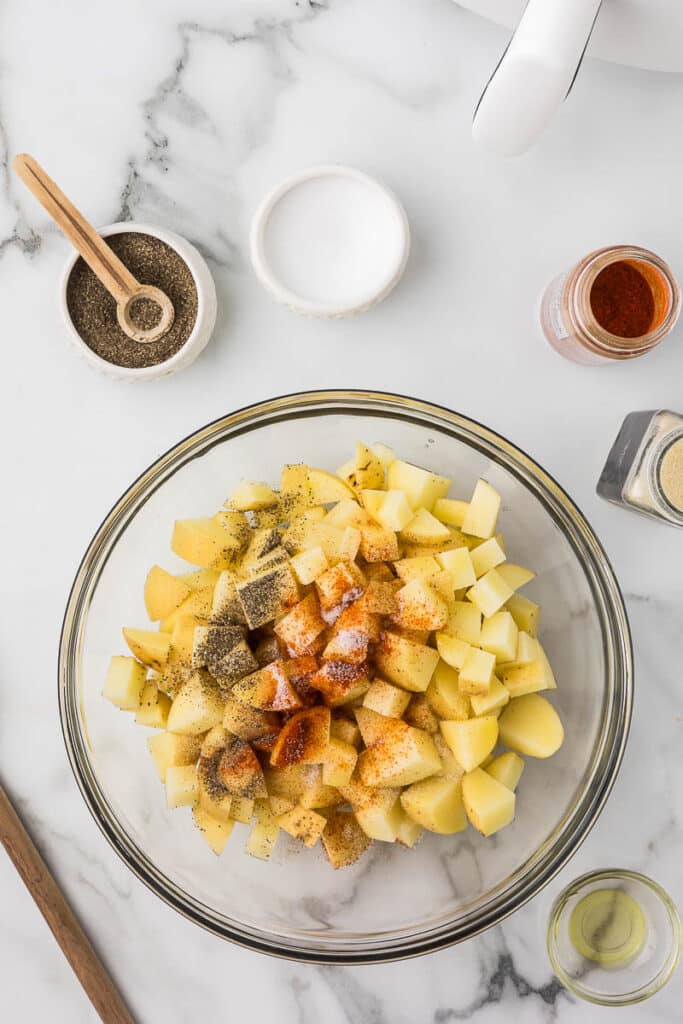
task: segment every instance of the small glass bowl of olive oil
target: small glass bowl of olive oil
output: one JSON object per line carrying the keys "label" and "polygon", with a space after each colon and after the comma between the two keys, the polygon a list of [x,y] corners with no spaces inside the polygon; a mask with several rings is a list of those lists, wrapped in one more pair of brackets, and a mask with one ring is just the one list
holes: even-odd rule
{"label": "small glass bowl of olive oil", "polygon": [[585,874],[568,886],[558,897],[552,907],[547,934],[547,946],[552,967],[559,980],[574,994],[593,1003],[616,1006],[637,1003],[652,996],[669,980],[679,960],[682,940],[681,922],[673,901],[657,883],[636,872],[615,869]]}

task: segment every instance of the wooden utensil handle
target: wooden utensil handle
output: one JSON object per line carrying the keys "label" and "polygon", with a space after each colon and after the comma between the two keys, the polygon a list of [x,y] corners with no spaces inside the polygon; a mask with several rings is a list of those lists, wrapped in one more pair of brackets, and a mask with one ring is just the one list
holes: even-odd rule
{"label": "wooden utensil handle", "polygon": [[104,1024],[135,1024],[112,980],[93,948],[2,788],[0,785],[0,840],[40,910],[62,950]]}
{"label": "wooden utensil handle", "polygon": [[27,154],[18,154],[13,161],[13,168],[32,193],[73,244],[81,256],[118,303],[123,303],[134,294],[138,287],[137,280],[96,231],[84,218],[34,158]]}

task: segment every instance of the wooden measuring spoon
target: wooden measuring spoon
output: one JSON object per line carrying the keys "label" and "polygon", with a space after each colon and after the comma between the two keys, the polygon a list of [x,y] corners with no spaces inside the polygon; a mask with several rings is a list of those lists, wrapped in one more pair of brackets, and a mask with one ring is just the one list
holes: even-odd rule
{"label": "wooden measuring spoon", "polygon": [[[13,161],[13,169],[70,241],[116,302],[118,323],[127,336],[137,342],[150,343],[158,340],[168,332],[174,321],[174,308],[169,298],[161,289],[139,282],[97,232],[85,219],[38,163],[29,154],[18,154]],[[161,314],[157,324],[146,329],[136,324],[131,317],[131,307],[139,299],[150,300],[160,308]]]}
{"label": "wooden measuring spoon", "polygon": [[0,840],[21,877],[104,1024],[135,1024],[111,978],[92,946],[15,811],[9,799],[0,784]]}

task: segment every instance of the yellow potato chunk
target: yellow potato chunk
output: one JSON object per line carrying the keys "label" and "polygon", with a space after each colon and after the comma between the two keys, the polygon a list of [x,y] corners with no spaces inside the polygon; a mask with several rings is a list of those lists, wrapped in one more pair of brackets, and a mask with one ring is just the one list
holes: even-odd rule
{"label": "yellow potato chunk", "polygon": [[349,719],[342,717],[332,719],[330,731],[331,738],[339,739],[357,748],[360,744],[361,740],[360,731],[357,724]]}
{"label": "yellow potato chunk", "polygon": [[360,784],[351,784],[350,787],[341,787],[342,796],[350,802],[359,825],[368,838],[391,843],[395,842],[403,819],[403,811],[399,799],[399,788],[372,789]]}
{"label": "yellow potato chunk", "polygon": [[262,860],[267,860],[271,857],[279,834],[280,828],[269,802],[265,800],[256,800],[254,809],[256,817],[256,822],[251,831],[245,849],[250,855]]}
{"label": "yellow potato chunk", "polygon": [[449,540],[451,535],[449,529],[432,515],[426,508],[419,508],[412,518],[401,530],[401,540],[407,543],[427,546],[436,545]]}
{"label": "yellow potato chunk", "polygon": [[498,567],[500,574],[514,592],[535,578],[536,573],[529,569],[513,563],[506,562]]}
{"label": "yellow potato chunk", "polygon": [[480,640],[481,647],[495,656],[497,663],[506,663],[514,660],[517,652],[519,631],[512,615],[507,611],[499,611],[483,622]]}
{"label": "yellow potato chunk", "polygon": [[362,489],[360,492],[360,499],[367,514],[379,525],[379,513],[385,498],[386,491],[379,489]]}
{"label": "yellow potato chunk", "polygon": [[505,562],[505,552],[496,537],[492,537],[476,547],[471,553],[471,559],[477,578],[481,577],[490,570],[500,565]]}
{"label": "yellow potato chunk", "polygon": [[424,645],[394,633],[386,632],[383,636],[376,654],[376,662],[379,672],[389,680],[412,692],[425,692],[439,660],[438,652]]}
{"label": "yellow potato chunk", "polygon": [[450,666],[455,669],[460,670],[470,649],[470,645],[465,641],[449,635],[445,633],[436,633],[436,639],[437,649],[442,659]]}
{"label": "yellow potato chunk", "polygon": [[462,693],[470,695],[485,695],[489,693],[495,667],[495,655],[470,646],[459,674],[459,686]]}
{"label": "yellow potato chunk", "polygon": [[469,503],[464,501],[453,499],[443,498],[439,498],[435,503],[432,511],[436,518],[445,524],[451,526],[461,529],[469,507]]}
{"label": "yellow potato chunk", "polygon": [[196,672],[180,688],[173,701],[169,712],[167,726],[169,731],[187,735],[196,735],[204,732],[222,722],[225,700],[218,688],[206,673]]}
{"label": "yellow potato chunk", "polygon": [[481,768],[477,768],[465,775],[462,781],[462,796],[467,815],[474,828],[485,836],[490,836],[507,825],[513,820],[515,812],[515,794]]}
{"label": "yellow potato chunk", "polygon": [[402,817],[397,830],[396,841],[402,845],[411,848],[416,844],[424,831],[421,825],[408,816],[402,808]]}
{"label": "yellow potato chunk", "polygon": [[448,620],[443,632],[464,641],[469,644],[477,645],[480,643],[482,619],[482,613],[470,602],[456,601],[451,608]]}
{"label": "yellow potato chunk", "polygon": [[513,791],[515,790],[523,772],[524,766],[524,760],[516,753],[512,751],[507,751],[494,759],[486,768],[487,773],[509,789]]}
{"label": "yellow potato chunk", "polygon": [[456,760],[467,773],[471,771],[482,763],[493,750],[498,740],[498,721],[495,716],[491,715],[462,721],[442,721],[440,725],[442,735],[451,749]]}
{"label": "yellow potato chunk", "polygon": [[354,497],[353,489],[337,476],[322,469],[310,468],[308,472],[308,487],[314,504],[326,504]]}
{"label": "yellow potato chunk", "polygon": [[494,675],[491,681],[488,693],[483,695],[472,695],[470,698],[471,705],[475,716],[479,716],[493,714],[506,705],[510,699],[510,695],[508,691],[498,678]]}
{"label": "yellow potato chunk", "polygon": [[450,479],[429,472],[421,468],[400,460],[394,460],[387,468],[387,489],[397,489],[403,491],[414,509],[422,508],[431,509],[438,498],[443,497],[447,494],[451,484]]}
{"label": "yellow potato chunk", "polygon": [[159,690],[155,682],[149,682],[144,687],[136,714],[136,723],[148,727],[164,729],[166,726],[171,705],[171,701],[167,695]]}
{"label": "yellow potato chunk", "polygon": [[112,656],[102,692],[104,697],[123,710],[135,710],[139,707],[142,694],[146,684],[146,668],[130,656]]}
{"label": "yellow potato chunk", "polygon": [[564,730],[559,716],[553,706],[545,698],[533,693],[512,700],[502,713],[499,722],[501,743],[519,753],[539,758],[551,757],[562,745],[564,737]]}
{"label": "yellow potato chunk", "polygon": [[540,615],[540,609],[538,605],[524,596],[515,593],[507,601],[506,605],[507,609],[512,615],[519,629],[535,637],[537,633]]}
{"label": "yellow potato chunk", "polygon": [[492,569],[478,580],[477,584],[467,592],[467,597],[481,612],[485,618],[489,618],[501,609],[513,594],[511,589],[496,569]]}
{"label": "yellow potato chunk", "polygon": [[348,783],[356,766],[358,754],[355,746],[339,738],[331,737],[326,753],[322,768],[322,781],[326,786],[337,787]]}
{"label": "yellow potato chunk", "polygon": [[383,493],[384,497],[376,512],[375,517],[380,524],[386,529],[398,532],[403,530],[414,518],[415,514],[404,492],[399,490],[390,490]]}
{"label": "yellow potato chunk", "polygon": [[313,583],[315,579],[327,571],[329,565],[324,552],[319,545],[300,553],[290,559],[290,566],[298,582],[303,585]]}
{"label": "yellow potato chunk", "polygon": [[195,765],[199,756],[201,743],[199,737],[166,732],[161,732],[149,737],[147,743],[161,781],[165,782],[168,768],[175,766]]}
{"label": "yellow potato chunk", "polygon": [[398,617],[402,627],[409,630],[426,631],[439,630],[446,625],[448,618],[448,607],[443,597],[432,588],[427,581],[418,578],[411,580],[395,594],[398,605]]}
{"label": "yellow potato chunk", "polygon": [[278,504],[278,494],[265,483],[250,481],[242,481],[234,490],[226,503],[230,509],[238,511],[259,511],[271,508]]}
{"label": "yellow potato chunk", "polygon": [[159,628],[161,632],[172,633],[178,621],[182,618],[187,619],[192,617],[196,620],[206,620],[211,612],[214,590],[214,586],[208,586],[199,590],[194,591],[176,608],[169,613],[161,622]]}
{"label": "yellow potato chunk", "polygon": [[225,519],[221,522],[210,518],[179,520],[175,523],[171,544],[172,549],[178,556],[195,565],[213,569],[222,569],[229,568],[243,548],[248,538],[249,528],[241,513],[225,513],[229,515],[239,517],[239,527],[233,520]]}
{"label": "yellow potato chunk", "polygon": [[458,671],[450,666],[444,661],[439,661],[426,693],[426,697],[432,710],[442,718],[450,720],[466,720],[470,715],[470,699],[460,691]]}
{"label": "yellow potato chunk", "polygon": [[373,450],[362,442],[357,441],[355,451],[355,487],[360,488],[380,488],[384,486],[384,464]]}
{"label": "yellow potato chunk", "polygon": [[297,806],[276,818],[278,826],[294,838],[300,840],[306,847],[313,847],[321,836],[326,825],[326,818],[314,811],[300,806]]}
{"label": "yellow potato chunk", "polygon": [[334,869],[346,867],[356,862],[371,843],[370,839],[361,828],[354,814],[346,811],[335,811],[329,817],[321,838],[324,849],[328,859]]}
{"label": "yellow potato chunk", "polygon": [[193,809],[193,818],[196,826],[210,849],[218,856],[223,852],[235,823],[216,819],[201,806],[197,805]]}
{"label": "yellow potato chunk", "polygon": [[463,804],[460,780],[445,778],[429,778],[409,786],[401,795],[401,803],[406,813],[416,822],[430,831],[442,834],[452,834],[463,830],[468,826]]}
{"label": "yellow potato chunk", "polygon": [[127,628],[123,628],[123,637],[134,656],[140,661],[151,668],[159,670],[165,665],[169,651],[171,637],[165,633]]}
{"label": "yellow potato chunk", "polygon": [[394,567],[400,579],[407,583],[414,579],[427,580],[437,575],[441,571],[441,567],[435,558],[430,556],[408,558],[400,559],[394,563]]}
{"label": "yellow potato chunk", "polygon": [[450,574],[454,590],[471,587],[476,583],[476,576],[471,554],[467,547],[462,547],[447,551],[436,554],[436,559],[440,566]]}
{"label": "yellow potato chunk", "polygon": [[244,824],[249,824],[254,814],[255,802],[254,798],[232,796],[230,806],[230,817],[233,821],[237,821]]}
{"label": "yellow potato chunk", "polygon": [[144,600],[148,616],[153,622],[163,619],[178,607],[191,594],[191,588],[179,578],[169,573],[156,564],[150,569],[144,585]]}
{"label": "yellow potato chunk", "polygon": [[387,717],[401,718],[411,699],[410,693],[377,677],[373,681],[363,699],[363,706]]}
{"label": "yellow potato chunk", "polygon": [[371,788],[405,786],[437,773],[442,765],[430,734],[393,719],[395,725],[403,727],[393,734],[383,739],[359,755],[358,762],[358,772],[361,782]]}
{"label": "yellow potato chunk", "polygon": [[395,533],[378,525],[363,525],[360,529],[361,535],[360,552],[365,561],[371,563],[389,561],[394,561],[398,559],[399,551],[397,537]]}
{"label": "yellow potato chunk", "polygon": [[495,534],[498,515],[501,503],[501,498],[497,491],[484,480],[480,479],[477,484],[462,523],[462,531],[466,534],[485,539],[491,538]]}
{"label": "yellow potato chunk", "polygon": [[197,772],[194,764],[181,766],[168,766],[166,773],[166,796],[168,809],[184,806],[191,806],[197,803],[199,792]]}

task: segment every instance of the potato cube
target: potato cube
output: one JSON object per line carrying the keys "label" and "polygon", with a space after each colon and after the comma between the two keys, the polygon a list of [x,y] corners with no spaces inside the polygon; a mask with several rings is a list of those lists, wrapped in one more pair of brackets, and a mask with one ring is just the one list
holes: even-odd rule
{"label": "potato cube", "polygon": [[442,834],[454,834],[467,828],[467,821],[463,804],[460,780],[444,778],[429,778],[413,784],[403,791],[400,798],[404,810],[414,821],[430,831]]}
{"label": "potato cube", "polygon": [[481,612],[471,602],[463,601],[456,601],[451,608],[447,623],[443,631],[449,635],[464,641],[469,644],[478,645],[480,641],[482,618]]}
{"label": "potato cube", "polygon": [[285,517],[291,519],[303,513],[309,508],[316,503],[313,498],[309,484],[309,467],[304,464],[289,464],[284,466],[281,472],[280,491],[282,504]]}
{"label": "potato cube", "polygon": [[495,669],[495,655],[471,646],[465,658],[459,677],[460,691],[471,696],[475,695],[479,696],[488,694]]}
{"label": "potato cube", "polygon": [[171,548],[178,556],[195,565],[213,569],[224,569],[232,566],[248,540],[249,528],[241,513],[230,514],[239,517],[240,525],[227,519],[219,522],[211,518],[179,520],[175,523],[171,544]]}
{"label": "potato cube", "polygon": [[356,444],[354,464],[355,487],[363,489],[383,488],[385,473],[383,463],[374,451],[362,442],[358,441]]}
{"label": "potato cube", "polygon": [[463,523],[470,504],[464,501],[453,499],[443,498],[439,498],[435,503],[432,511],[436,518],[445,524],[460,529]]}
{"label": "potato cube", "polygon": [[319,546],[306,550],[291,558],[290,562],[290,566],[298,582],[303,585],[307,585],[313,582],[316,578],[324,573],[329,567],[326,557],[321,547]]}
{"label": "potato cube", "polygon": [[132,657],[124,656],[112,656],[103,688],[103,696],[122,710],[136,710],[139,706],[146,683],[146,668]]}
{"label": "potato cube", "polygon": [[491,569],[495,568],[505,562],[505,553],[501,545],[494,536],[481,544],[471,551],[470,556],[477,578],[481,577]]}
{"label": "potato cube", "polygon": [[192,590],[202,590],[210,586],[214,588],[220,576],[219,570],[207,569],[199,569],[191,572],[180,574],[177,578],[187,585]]}
{"label": "potato cube", "polygon": [[378,516],[386,495],[386,491],[382,489],[362,489],[359,496],[365,511],[371,520],[380,525]]}
{"label": "potato cube", "polygon": [[535,693],[531,693],[512,700],[502,713],[499,724],[501,742],[518,753],[539,758],[551,757],[561,746],[564,738],[564,731],[560,718],[553,706],[544,698]]}
{"label": "potato cube", "polygon": [[331,736],[325,755],[322,771],[322,780],[325,785],[337,787],[348,783],[356,766],[358,754],[355,746],[350,743]]}
{"label": "potato cube", "polygon": [[271,508],[278,504],[278,494],[264,483],[249,481],[242,481],[232,493],[226,503],[229,508],[238,511],[258,511]]}
{"label": "potato cube", "polygon": [[398,605],[398,618],[401,625],[404,629],[429,631],[442,629],[448,621],[448,607],[443,597],[432,588],[427,581],[418,578],[410,581],[395,594]]}
{"label": "potato cube", "polygon": [[357,748],[360,746],[361,740],[360,730],[357,724],[349,719],[341,716],[332,718],[330,733],[331,738],[339,739]]}
{"label": "potato cube", "polygon": [[489,618],[502,608],[513,594],[506,582],[494,568],[479,579],[476,585],[467,592],[467,598],[481,611],[485,618]]}
{"label": "potato cube", "polygon": [[415,513],[403,491],[397,490],[391,490],[383,493],[384,497],[374,516],[381,526],[388,530],[400,532],[413,520]]}
{"label": "potato cube", "polygon": [[392,735],[401,727],[397,725],[397,720],[384,715],[372,709],[362,706],[354,708],[354,713],[364,745],[369,747]]}
{"label": "potato cube", "polygon": [[148,727],[164,729],[167,723],[171,702],[168,696],[159,690],[155,682],[148,682],[142,692],[139,708],[136,713],[136,723]]}
{"label": "potato cube", "polygon": [[519,629],[524,631],[535,637],[537,633],[540,614],[540,609],[538,605],[524,596],[515,593],[507,601],[506,605],[507,609],[512,615]]}
{"label": "potato cube", "polygon": [[127,628],[123,628],[123,635],[130,650],[137,659],[152,668],[158,670],[162,669],[166,662],[170,646],[170,636],[165,633]]}
{"label": "potato cube", "polygon": [[193,809],[194,822],[210,849],[218,856],[223,852],[234,826],[234,822],[218,820],[197,804]]}
{"label": "potato cube", "polygon": [[462,523],[462,531],[466,534],[485,539],[491,538],[495,534],[498,515],[501,503],[501,498],[497,491],[484,480],[480,479],[477,484]]}
{"label": "potato cube", "polygon": [[524,567],[512,563],[506,562],[498,567],[498,571],[513,591],[517,590],[535,578],[536,573]]}
{"label": "potato cube", "polygon": [[348,565],[340,563],[321,575],[314,581],[321,607],[325,610],[330,610],[341,604],[348,604],[355,596],[360,596],[362,589],[353,573]]}
{"label": "potato cube", "polygon": [[503,672],[502,680],[510,695],[514,698],[548,689],[548,677],[545,666],[539,659],[523,665],[515,666]]}
{"label": "potato cube", "polygon": [[355,863],[372,842],[361,828],[354,814],[347,811],[335,811],[329,817],[321,838],[325,852],[333,868],[338,869]]}
{"label": "potato cube", "polygon": [[497,743],[499,730],[496,716],[490,715],[463,721],[442,721],[440,725],[442,735],[451,749],[457,762],[468,772],[479,766],[493,750]]}
{"label": "potato cube", "polygon": [[144,587],[144,601],[149,618],[154,622],[163,619],[179,606],[191,594],[191,588],[179,578],[169,573],[158,565],[154,565],[150,570],[147,576]]}
{"label": "potato cube", "polygon": [[368,787],[405,786],[437,773],[442,766],[432,739],[427,733],[394,719],[394,724],[397,728],[390,734],[359,755],[358,762],[358,772],[361,782]]}
{"label": "potato cube", "polygon": [[270,763],[275,767],[282,767],[297,764],[321,764],[325,758],[330,739],[331,714],[329,708],[317,705],[303,710],[295,714],[285,722],[272,749]]}
{"label": "potato cube", "polygon": [[439,723],[439,719],[431,707],[426,694],[419,693],[411,695],[410,702],[404,713],[403,718],[406,723],[417,728],[419,728],[433,735],[438,733]]}
{"label": "potato cube", "polygon": [[411,699],[410,694],[403,689],[395,686],[377,677],[371,684],[363,699],[363,706],[387,717],[401,718]]}
{"label": "potato cube", "polygon": [[198,671],[191,676],[180,688],[173,701],[168,716],[167,727],[169,731],[186,735],[195,735],[205,732],[222,721],[225,703],[219,689],[208,674]]}
{"label": "potato cube", "polygon": [[363,663],[358,665],[340,661],[326,661],[310,680],[310,685],[322,693],[326,704],[331,707],[339,707],[349,703],[364,695],[370,685],[366,667]]}
{"label": "potato cube", "polygon": [[232,570],[224,570],[219,576],[214,588],[211,600],[211,606],[208,618],[213,625],[224,625],[241,624],[246,625],[246,618],[240,601],[237,594],[236,585],[238,578]]}
{"label": "potato cube", "polygon": [[437,773],[437,777],[460,780],[464,774],[464,770],[458,762],[453,754],[452,750],[446,742],[440,730],[433,737],[435,745],[439,754],[441,761],[441,770]]}
{"label": "potato cube", "polygon": [[378,441],[370,446],[372,452],[379,460],[385,470],[394,461],[396,457],[393,449],[389,446]]}
{"label": "potato cube", "polygon": [[262,860],[268,860],[272,855],[280,829],[272,809],[268,801],[264,800],[257,800],[254,809],[256,817],[256,822],[251,831],[245,849],[250,855]]}
{"label": "potato cube", "polygon": [[394,582],[375,580],[370,579],[367,588],[361,599],[363,605],[369,613],[381,615],[392,615],[396,614],[398,607],[395,595],[396,591]]}
{"label": "potato cube", "polygon": [[515,812],[515,793],[509,789],[481,768],[477,768],[464,776],[462,783],[462,796],[467,816],[474,827],[485,836],[491,835],[507,825],[513,820]]}
{"label": "potato cube", "polygon": [[465,546],[448,551],[439,553],[436,558],[440,566],[450,574],[454,590],[470,587],[476,583],[476,576],[470,552]]}
{"label": "potato cube", "polygon": [[299,594],[296,581],[288,565],[277,565],[249,579],[236,584],[236,589],[247,623],[252,630],[272,621],[283,609],[292,605],[298,600]]}
{"label": "potato cube", "polygon": [[447,494],[451,484],[451,480],[400,460],[394,460],[387,468],[387,488],[400,490],[404,492],[409,502],[414,509],[424,508],[431,510],[437,500]]}
{"label": "potato cube", "polygon": [[384,561],[395,561],[399,556],[399,551],[396,533],[375,524],[371,524],[360,527],[361,537],[360,552],[365,561],[370,563]]}
{"label": "potato cube", "polygon": [[162,782],[166,781],[166,774],[169,767],[196,764],[200,750],[200,739],[195,736],[188,736],[167,732],[160,732],[149,737],[147,744]]}
{"label": "potato cube", "polygon": [[394,563],[394,567],[400,579],[407,583],[415,579],[427,580],[436,575],[441,571],[441,567],[435,558],[431,556],[422,556],[424,557],[399,559]]}
{"label": "potato cube", "polygon": [[328,820],[313,810],[297,806],[276,818],[278,826],[294,838],[300,840],[306,847],[313,847],[321,836]]}
{"label": "potato cube", "polygon": [[195,764],[179,766],[174,765],[167,768],[165,781],[167,805],[169,809],[184,806],[192,806],[198,801],[198,780]]}
{"label": "potato cube", "polygon": [[275,626],[275,634],[284,642],[291,653],[297,657],[305,654],[313,642],[325,629],[326,625],[320,614],[319,604],[315,594],[311,593],[292,608]]}
{"label": "potato cube", "polygon": [[399,799],[399,792],[398,788],[372,789],[357,784],[352,791],[354,795],[346,797],[351,804],[358,823],[363,831],[369,838],[390,843],[395,842],[403,819],[403,812]]}
{"label": "potato cube", "polygon": [[401,636],[395,633],[385,632],[382,636],[376,655],[377,670],[390,681],[412,692],[425,692],[439,660],[438,652],[422,644]]}
{"label": "potato cube", "polygon": [[483,649],[495,655],[497,663],[503,663],[513,661],[516,656],[519,632],[518,628],[511,614],[507,611],[499,611],[483,622],[480,643]]}
{"label": "potato cube", "polygon": [[402,808],[402,817],[397,830],[396,841],[402,845],[410,848],[414,847],[424,831],[421,825],[408,816]]}
{"label": "potato cube", "polygon": [[230,812],[230,818],[235,821],[245,824],[249,824],[253,818],[255,805],[255,799],[248,797],[241,797],[233,796],[231,801]]}
{"label": "potato cube", "polygon": [[506,705],[510,699],[510,695],[508,691],[498,678],[494,675],[491,681],[488,693],[481,695],[472,695],[470,698],[471,706],[475,716],[479,716],[493,714]]}
{"label": "potato cube", "polygon": [[254,708],[264,711],[297,711],[301,709],[302,702],[287,675],[285,662],[280,659],[267,665],[236,683],[231,689],[231,698]]}
{"label": "potato cube", "polygon": [[412,518],[403,528],[400,535],[403,542],[428,546],[450,540],[450,530],[432,515],[426,508],[419,508]]}
{"label": "potato cube", "polygon": [[470,715],[470,699],[460,691],[458,672],[444,661],[440,661],[437,666],[432,679],[426,692],[426,697],[432,709],[442,718],[450,720],[466,720]]}
{"label": "potato cube", "polygon": [[534,661],[540,660],[539,648],[539,644],[536,638],[521,629],[518,633],[517,648],[514,658],[509,662],[503,664],[502,669],[503,672],[515,667],[528,664]]}
{"label": "potato cube", "polygon": [[524,760],[516,753],[512,751],[507,751],[494,759],[486,768],[487,773],[509,789],[515,791],[522,774],[524,767]]}
{"label": "potato cube", "polygon": [[446,633],[438,632],[436,636],[437,649],[442,659],[450,666],[455,669],[460,670],[470,649],[470,644],[463,640],[450,636]]}

